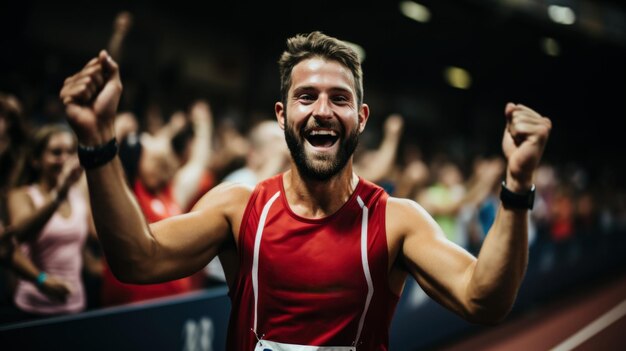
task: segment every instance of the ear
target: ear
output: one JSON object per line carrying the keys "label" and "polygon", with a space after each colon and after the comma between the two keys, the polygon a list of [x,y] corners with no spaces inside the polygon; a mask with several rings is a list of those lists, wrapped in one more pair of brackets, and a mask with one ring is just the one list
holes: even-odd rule
{"label": "ear", "polygon": [[365,128],[367,122],[369,117],[370,112],[369,107],[367,104],[362,104],[359,110],[359,132],[362,133]]}
{"label": "ear", "polygon": [[275,112],[276,118],[281,129],[285,130],[285,121],[286,123],[285,114],[285,110],[284,106],[282,102],[276,102],[275,105]]}

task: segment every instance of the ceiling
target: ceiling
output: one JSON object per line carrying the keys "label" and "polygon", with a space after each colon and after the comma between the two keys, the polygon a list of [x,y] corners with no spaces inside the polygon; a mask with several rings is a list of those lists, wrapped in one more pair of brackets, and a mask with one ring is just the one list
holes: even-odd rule
{"label": "ceiling", "polygon": [[[128,10],[134,15],[134,24],[125,44],[121,73],[129,80],[127,94],[134,96],[132,108],[155,99],[174,109],[200,96],[209,97],[220,112],[233,113],[243,119],[252,114],[271,114],[278,92],[277,60],[287,37],[297,33],[318,30],[362,46],[367,54],[364,63],[366,100],[372,108],[372,124],[380,125],[387,114],[399,111],[407,121],[406,139],[433,146],[457,143],[459,148],[471,146],[477,150],[497,146],[503,124],[502,110],[506,101],[523,102],[551,117],[556,122],[548,157],[570,160],[597,160],[599,150],[614,152],[624,149],[614,128],[608,126],[621,123],[626,114],[617,106],[626,96],[626,8],[620,1],[446,0],[419,1],[431,11],[431,21],[421,24],[402,15],[397,1],[330,1],[274,3],[270,2],[202,2],[187,0],[155,4],[146,0],[133,1],[79,2],[75,3],[31,1],[2,5],[0,19],[5,36],[0,44],[8,51],[0,59],[4,71],[0,76],[0,89],[19,93],[36,86],[42,94],[31,99],[34,107],[43,94],[55,94],[65,76],[75,70],[107,44],[113,19],[120,10]],[[443,72],[448,65],[463,68],[471,74],[472,86],[467,90],[454,89],[445,81]],[[554,23],[546,13],[549,4],[572,6],[579,20],[571,26]],[[546,38],[552,38],[559,46],[559,56],[549,56],[541,48]]]}

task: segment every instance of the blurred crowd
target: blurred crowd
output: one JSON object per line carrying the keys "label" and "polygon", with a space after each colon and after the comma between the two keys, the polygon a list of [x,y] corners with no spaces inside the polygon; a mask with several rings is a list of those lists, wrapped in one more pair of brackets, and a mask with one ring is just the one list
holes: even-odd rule
{"label": "blurred crowd", "polygon": [[[184,293],[225,283],[219,262],[215,261],[193,276],[172,282],[150,285],[122,284],[111,274],[100,248],[91,216],[85,175],[77,161],[77,139],[65,123],[60,103],[52,100],[36,109],[30,96],[19,96],[17,92],[0,92],[0,278],[0,323],[13,322],[147,300]],[[259,181],[286,170],[290,159],[282,130],[271,116],[238,123],[227,114],[215,115],[208,99],[198,99],[166,116],[155,102],[140,115],[132,110],[120,110],[116,120],[116,134],[128,183],[148,221],[153,222],[191,210],[202,195],[219,183],[229,181],[254,185]],[[355,170],[359,176],[381,185],[393,196],[413,199],[434,217],[450,240],[477,254],[499,206],[499,193],[506,165],[500,155],[453,155],[444,149],[426,154],[405,128],[402,115],[392,114],[385,119],[379,140],[372,143],[361,143],[355,154]],[[584,254],[585,246],[599,236],[626,232],[626,194],[623,186],[610,177],[593,179],[587,170],[579,166],[554,164],[546,160],[534,175],[537,193],[534,210],[530,212],[531,228],[529,246],[545,243],[557,249],[543,258],[545,266]],[[133,21],[129,13],[121,13],[114,22],[114,32],[107,47],[114,59],[121,55],[124,38]],[[132,85],[125,99],[132,99]]]}

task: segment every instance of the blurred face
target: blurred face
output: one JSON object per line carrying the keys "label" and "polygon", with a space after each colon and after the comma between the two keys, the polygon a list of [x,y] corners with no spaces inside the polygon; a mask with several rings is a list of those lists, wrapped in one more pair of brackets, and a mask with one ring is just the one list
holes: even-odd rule
{"label": "blurred face", "polygon": [[284,133],[276,121],[266,121],[255,127],[249,136],[250,146],[250,153],[248,156],[247,162],[252,169],[259,169],[265,166],[267,162],[277,157],[282,158],[288,156],[288,150],[285,141]]}
{"label": "blurred face", "polygon": [[319,58],[311,58],[298,63],[292,71],[292,82],[285,105],[279,102],[275,107],[278,120],[285,133],[286,141],[295,164],[303,177],[314,180],[328,180],[343,170],[350,159],[358,143],[358,137],[365,126],[369,113],[367,105],[357,106],[353,78],[350,70],[335,61],[329,61]]}
{"label": "blurred face", "polygon": [[453,186],[462,183],[463,179],[461,172],[457,166],[453,164],[449,163],[443,167],[440,171],[439,177],[440,177],[439,181],[447,186]]}
{"label": "blurred face", "polygon": [[52,135],[49,139],[46,147],[43,151],[38,162],[42,177],[56,179],[61,172],[65,163],[71,158],[77,157],[76,150],[77,149],[75,141],[72,135],[67,132],[60,132]]}
{"label": "blurred face", "polygon": [[157,138],[150,138],[146,136],[141,139],[142,145],[142,151],[139,163],[138,175],[145,188],[152,192],[156,192],[162,190],[171,180],[174,176],[179,166],[168,140]]}

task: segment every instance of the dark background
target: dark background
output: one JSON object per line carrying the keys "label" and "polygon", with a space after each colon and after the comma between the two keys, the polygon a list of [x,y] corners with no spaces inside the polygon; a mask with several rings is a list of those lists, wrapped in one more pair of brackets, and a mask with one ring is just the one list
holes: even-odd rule
{"label": "dark background", "polygon": [[[375,143],[380,135],[380,127],[387,114],[398,112],[405,116],[406,126],[403,143],[417,145],[429,156],[440,150],[464,158],[477,153],[499,153],[504,119],[502,112],[507,101],[523,103],[552,118],[554,127],[544,159],[563,165],[574,164],[587,168],[592,178],[608,177],[619,178],[624,175],[624,128],[626,87],[626,6],[620,1],[501,1],[441,0],[420,2],[430,9],[432,17],[429,23],[419,23],[401,15],[397,1],[327,1],[276,3],[215,2],[183,0],[158,4],[143,0],[98,2],[78,1],[73,3],[41,1],[3,2],[0,8],[0,91],[13,93],[22,99],[31,118],[35,121],[63,117],[57,96],[64,78],[76,71],[108,43],[114,17],[121,9],[133,13],[134,23],[125,43],[121,64],[125,90],[121,108],[132,110],[141,118],[148,104],[155,101],[168,113],[186,106],[196,98],[204,97],[210,100],[218,118],[227,116],[236,120],[243,129],[254,119],[273,117],[273,103],[279,98],[279,80],[276,62],[288,36],[316,29],[364,47],[365,100],[371,107],[372,117],[363,143]],[[451,65],[467,69],[472,77],[472,87],[467,90],[454,89],[443,80],[443,69]],[[549,4],[569,5],[577,15],[577,22],[568,26],[549,21],[546,9]],[[541,41],[545,37],[552,37],[560,44],[560,56],[552,57],[542,52]]]}

